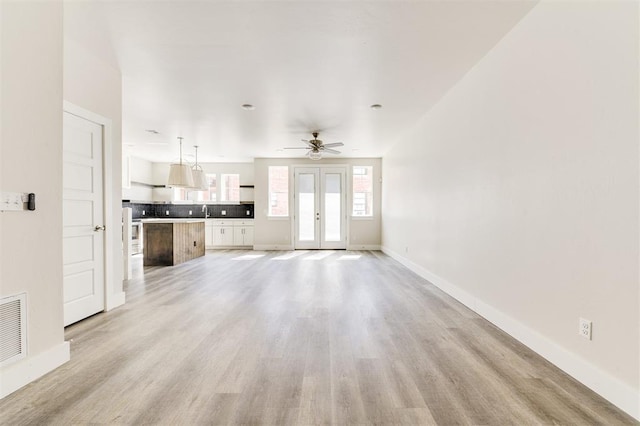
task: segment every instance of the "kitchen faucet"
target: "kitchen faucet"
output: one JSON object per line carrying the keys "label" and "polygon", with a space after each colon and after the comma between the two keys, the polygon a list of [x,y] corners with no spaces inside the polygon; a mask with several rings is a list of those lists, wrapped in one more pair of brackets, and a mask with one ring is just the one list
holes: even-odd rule
{"label": "kitchen faucet", "polygon": [[209,217],[208,210],[208,206],[205,204],[203,204],[202,208],[202,212],[205,212],[205,218],[208,218]]}

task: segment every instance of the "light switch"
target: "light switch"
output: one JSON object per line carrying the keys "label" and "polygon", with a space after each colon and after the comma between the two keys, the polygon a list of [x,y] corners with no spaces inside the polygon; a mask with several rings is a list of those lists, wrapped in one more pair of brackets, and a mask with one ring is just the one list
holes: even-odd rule
{"label": "light switch", "polygon": [[0,210],[5,211],[12,211],[10,210],[19,211],[24,210],[24,203],[27,202],[27,194],[16,192],[0,192]]}
{"label": "light switch", "polygon": [[145,210],[142,210],[142,216],[145,216]]}
{"label": "light switch", "polygon": [[221,213],[222,216],[226,216],[226,210],[222,210]]}
{"label": "light switch", "polygon": [[168,217],[169,213],[169,210],[166,210],[166,214]]}
{"label": "light switch", "polygon": [[250,216],[250,210],[246,210],[246,215],[249,216]]}
{"label": "light switch", "polygon": [[189,215],[191,216],[192,215],[192,211],[190,209],[189,211]]}

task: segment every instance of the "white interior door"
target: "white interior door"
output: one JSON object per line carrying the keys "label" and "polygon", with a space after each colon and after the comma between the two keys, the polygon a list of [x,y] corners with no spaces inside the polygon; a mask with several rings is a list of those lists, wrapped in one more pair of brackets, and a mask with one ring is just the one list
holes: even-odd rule
{"label": "white interior door", "polygon": [[104,270],[104,225],[102,151],[103,147],[102,126],[69,113],[64,112],[63,144],[63,265],[64,287],[64,326],[68,325],[104,310],[105,285]]}
{"label": "white interior door", "polygon": [[345,207],[346,203],[345,182],[346,170],[342,168],[315,168],[302,167],[294,169],[295,203],[294,231],[295,232],[295,249],[346,249],[346,234]]}

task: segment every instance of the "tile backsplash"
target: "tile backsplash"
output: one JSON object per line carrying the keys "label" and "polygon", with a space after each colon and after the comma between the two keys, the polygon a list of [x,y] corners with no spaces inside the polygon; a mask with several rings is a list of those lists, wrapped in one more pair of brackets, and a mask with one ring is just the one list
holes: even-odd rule
{"label": "tile backsplash", "polygon": [[[132,207],[132,219],[153,218],[204,218],[203,204],[167,204],[145,203],[134,203],[123,201],[122,207]],[[206,204],[210,218],[254,218],[254,204]]]}

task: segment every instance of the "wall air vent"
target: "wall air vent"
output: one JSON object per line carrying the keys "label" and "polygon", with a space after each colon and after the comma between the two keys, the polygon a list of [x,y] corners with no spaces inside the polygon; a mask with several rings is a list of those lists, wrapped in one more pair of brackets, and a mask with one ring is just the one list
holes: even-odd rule
{"label": "wall air vent", "polygon": [[14,296],[5,297],[0,299],[0,367],[4,366],[12,362],[26,357],[26,293],[22,293]]}

